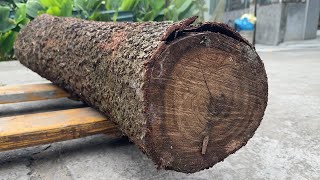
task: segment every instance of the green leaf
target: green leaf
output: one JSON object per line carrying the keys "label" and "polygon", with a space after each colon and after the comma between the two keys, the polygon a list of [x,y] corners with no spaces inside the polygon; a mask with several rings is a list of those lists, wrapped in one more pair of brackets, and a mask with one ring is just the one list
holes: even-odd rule
{"label": "green leaf", "polygon": [[0,0],[0,6],[8,6],[13,3],[11,0]]}
{"label": "green leaf", "polygon": [[29,18],[25,18],[24,20],[20,22],[18,26],[20,27],[20,29],[24,26],[28,24],[30,21],[30,19]]}
{"label": "green leaf", "polygon": [[161,1],[150,1],[150,7],[152,11],[152,17],[148,20],[150,21],[154,21],[160,14],[163,10],[165,3],[165,1],[163,0],[159,0]]}
{"label": "green leaf", "polygon": [[[74,10],[79,11],[80,13],[80,17],[84,18],[85,19],[91,19],[89,18],[91,9],[88,9],[88,0],[74,0]],[[92,12],[91,16],[93,14]]]}
{"label": "green leaf", "polygon": [[119,9],[121,11],[127,11],[132,10],[133,7],[135,3],[135,0],[123,0]]}
{"label": "green leaf", "polygon": [[161,10],[162,10],[163,6],[164,8],[165,2],[164,0],[151,0],[150,3],[150,5],[153,10],[158,10],[156,11]]}
{"label": "green leaf", "polygon": [[180,13],[179,14],[179,19],[182,19],[190,17],[198,14],[199,13],[199,9],[197,8],[195,4],[191,4],[191,6],[186,10]]}
{"label": "green leaf", "polygon": [[[72,14],[73,4],[73,0],[39,0],[40,5],[45,9],[45,13],[57,16],[71,16]],[[37,13],[43,13],[43,11],[41,11]]]}
{"label": "green leaf", "polygon": [[0,35],[0,60],[5,60],[11,57],[13,53],[13,47],[17,34],[16,32],[12,31],[8,31],[8,32],[1,34]]}
{"label": "green leaf", "polygon": [[154,14],[153,13],[155,12],[151,11],[147,13],[146,13],[144,17],[143,21],[153,21],[154,19]]}
{"label": "green leaf", "polygon": [[106,0],[106,6],[105,4],[106,10],[117,10],[122,2],[122,0]]}
{"label": "green leaf", "polygon": [[178,12],[179,14],[184,12],[192,5],[193,1],[194,0],[185,0],[183,4],[178,8]]}
{"label": "green leaf", "polygon": [[0,6],[0,32],[6,32],[16,27],[16,25],[15,21],[9,18],[10,12],[10,8],[5,6]]}
{"label": "green leaf", "polygon": [[77,10],[85,11],[86,9],[87,4],[87,0],[74,0],[74,9]]}
{"label": "green leaf", "polygon": [[178,13],[178,9],[177,11],[176,5],[172,4],[170,5],[166,8],[164,10],[164,16],[166,20],[178,21],[179,20],[178,15],[179,15]]}
{"label": "green leaf", "polygon": [[38,14],[39,11],[43,11],[44,9],[38,1],[39,0],[28,0],[26,4],[26,11],[27,15],[33,18],[35,18]]}
{"label": "green leaf", "polygon": [[60,16],[61,12],[60,8],[56,6],[55,6],[48,8],[46,11],[46,13],[52,15],[56,16]]}
{"label": "green leaf", "polygon": [[111,21],[111,18],[109,13],[107,12],[100,12],[96,11],[87,19],[91,20],[100,21]]}
{"label": "green leaf", "polygon": [[72,15],[72,13],[73,1],[71,0],[63,0],[60,7],[60,16],[66,16],[68,17]]}
{"label": "green leaf", "polygon": [[105,3],[105,1],[97,0],[74,0],[74,10],[80,11],[79,12],[83,18],[91,20],[102,21],[110,21],[110,15],[103,12],[106,10]]}
{"label": "green leaf", "polygon": [[[103,7],[102,5],[106,4],[105,3],[105,1],[97,0],[86,0],[88,1],[86,7],[87,10],[94,12],[99,10],[101,6],[102,8]],[[103,10],[105,9],[104,7]]]}
{"label": "green leaf", "polygon": [[118,11],[116,11],[113,16],[113,18],[112,18],[114,22],[116,22],[118,15]]}
{"label": "green leaf", "polygon": [[17,4],[17,8],[15,10],[15,20],[16,24],[18,24],[26,18],[26,4],[22,3],[17,3],[16,6]]}
{"label": "green leaf", "polygon": [[15,4],[22,3],[26,3],[27,0],[13,0]]}
{"label": "green leaf", "polygon": [[59,7],[61,4],[59,0],[39,0],[40,5],[45,8],[46,8],[55,7],[53,6]]}

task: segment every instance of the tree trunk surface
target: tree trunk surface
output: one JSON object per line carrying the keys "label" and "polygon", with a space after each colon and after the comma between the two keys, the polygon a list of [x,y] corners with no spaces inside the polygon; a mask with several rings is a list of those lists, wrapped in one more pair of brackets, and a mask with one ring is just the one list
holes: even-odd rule
{"label": "tree trunk surface", "polygon": [[235,32],[225,25],[220,23],[204,23],[197,25],[192,25],[196,16],[177,23],[161,22],[127,23],[99,22],[88,21],[72,18],[53,17],[48,15],[41,15],[29,24],[21,31],[15,44],[15,53],[20,62],[43,77],[46,78],[101,112],[117,124],[122,131],[150,158],[161,168],[190,173],[211,167],[239,149],[253,136],[261,121],[267,104],[268,94],[267,78],[263,63],[252,45]]}

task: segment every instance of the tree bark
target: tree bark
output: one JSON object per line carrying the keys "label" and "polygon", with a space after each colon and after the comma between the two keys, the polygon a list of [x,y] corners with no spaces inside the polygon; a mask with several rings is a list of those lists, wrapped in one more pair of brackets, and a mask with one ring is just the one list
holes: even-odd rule
{"label": "tree bark", "polygon": [[170,169],[182,172],[190,173],[211,167],[246,144],[260,124],[267,104],[268,89],[267,78],[263,63],[252,45],[235,32],[225,25],[220,23],[205,23],[197,25],[191,25],[196,18],[190,18],[178,23],[160,22],[130,23],[96,22],[70,18],[53,17],[48,15],[42,15],[27,25],[21,32],[15,44],[15,54],[22,64],[46,78],[101,112],[117,124],[122,131],[146,154],[161,168]]}

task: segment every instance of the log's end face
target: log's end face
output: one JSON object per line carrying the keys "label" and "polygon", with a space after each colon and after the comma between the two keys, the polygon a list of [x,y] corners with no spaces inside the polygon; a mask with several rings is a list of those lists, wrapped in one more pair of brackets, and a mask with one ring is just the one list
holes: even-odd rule
{"label": "log's end face", "polygon": [[193,33],[171,42],[155,61],[148,75],[150,84],[146,87],[147,99],[147,112],[148,116],[147,126],[148,130],[145,141],[147,154],[153,159],[160,168],[170,169],[183,172],[190,173],[211,167],[244,146],[253,135],[261,122],[267,103],[267,96],[268,90],[266,73],[262,62],[252,47],[235,39],[222,34],[210,32]]}

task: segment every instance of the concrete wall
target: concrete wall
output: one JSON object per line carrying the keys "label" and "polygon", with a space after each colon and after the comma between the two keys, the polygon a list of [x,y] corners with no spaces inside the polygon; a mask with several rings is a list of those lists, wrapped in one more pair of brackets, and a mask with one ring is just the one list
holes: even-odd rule
{"label": "concrete wall", "polygon": [[319,22],[320,8],[320,0],[309,0],[307,3],[306,7],[307,11],[305,23],[305,26],[304,39],[312,39],[316,38],[317,27]]}
{"label": "concrete wall", "polygon": [[285,28],[284,41],[301,40],[305,39],[304,38],[305,18],[306,3],[287,3],[289,4],[284,4],[285,8],[284,6],[286,12],[284,13],[286,17],[287,18],[282,21],[286,21],[285,24],[286,24],[284,28],[283,26],[284,30]]}
{"label": "concrete wall", "polygon": [[[304,3],[275,3],[267,5],[258,6],[257,11],[257,23],[256,42],[261,44],[276,45],[284,41],[300,40],[316,38],[317,26],[319,18],[320,4],[320,0],[308,0]],[[247,9],[225,12],[224,17],[224,22],[226,23],[231,20],[232,21],[239,17],[245,13],[253,13],[253,8],[249,8],[251,9]]]}
{"label": "concrete wall", "polygon": [[282,4],[276,3],[278,4],[273,4],[264,6],[260,6],[257,10],[257,22],[256,29],[257,27],[256,36],[256,43],[262,44],[275,45],[279,44],[282,38],[281,38],[283,33],[281,28],[282,24],[282,11],[283,7]]}
{"label": "concrete wall", "polygon": [[[280,34],[284,34],[280,30],[282,14],[282,5],[278,3],[277,3],[269,5],[261,6],[260,5],[257,9],[257,26],[256,39],[256,43],[262,44],[275,45],[279,44],[281,40]],[[252,7],[248,9],[247,9],[225,12],[224,18],[224,22],[227,23],[236,19],[237,18],[241,17],[242,14],[247,13],[253,13],[254,11]]]}

